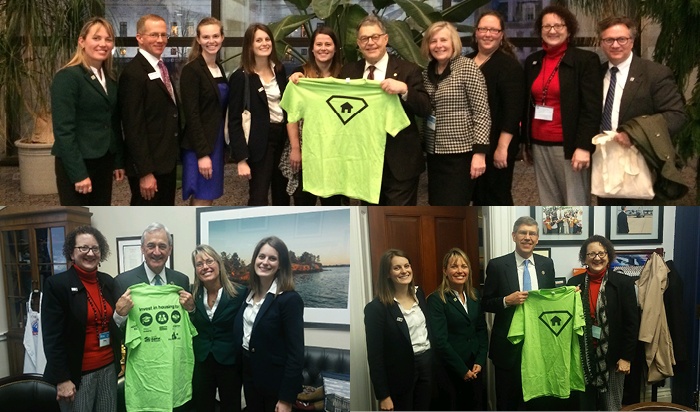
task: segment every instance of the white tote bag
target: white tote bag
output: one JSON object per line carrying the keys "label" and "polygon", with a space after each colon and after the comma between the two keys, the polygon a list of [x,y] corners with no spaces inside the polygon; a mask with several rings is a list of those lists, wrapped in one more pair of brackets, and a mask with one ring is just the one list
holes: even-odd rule
{"label": "white tote bag", "polygon": [[614,141],[615,131],[607,131],[593,137],[592,142],[597,147],[592,156],[591,193],[599,197],[610,198],[652,199],[654,196],[653,183],[650,170],[642,154],[634,146],[627,148]]}

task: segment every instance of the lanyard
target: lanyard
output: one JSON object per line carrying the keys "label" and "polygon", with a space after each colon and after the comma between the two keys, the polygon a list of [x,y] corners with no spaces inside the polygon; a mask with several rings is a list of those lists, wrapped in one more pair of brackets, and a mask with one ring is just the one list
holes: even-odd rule
{"label": "lanyard", "polygon": [[[543,87],[542,98],[542,106],[545,106],[546,100],[547,95],[549,86],[555,74],[556,74],[563,59],[564,55],[562,55],[554,69],[546,82]],[[543,59],[543,71],[545,67],[545,59]]]}

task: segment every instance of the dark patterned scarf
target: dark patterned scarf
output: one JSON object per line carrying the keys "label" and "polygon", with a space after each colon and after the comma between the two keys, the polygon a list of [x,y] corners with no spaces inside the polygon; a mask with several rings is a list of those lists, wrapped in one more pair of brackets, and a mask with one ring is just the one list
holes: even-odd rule
{"label": "dark patterned scarf", "polygon": [[586,384],[590,384],[594,386],[601,392],[605,392],[607,388],[608,376],[608,371],[606,359],[608,347],[609,333],[609,328],[607,316],[607,300],[605,292],[606,285],[608,278],[607,269],[602,280],[597,301],[595,318],[598,325],[601,329],[601,335],[596,348],[593,344],[592,328],[593,323],[590,311],[589,295],[590,291],[589,277],[586,273],[585,282],[585,286],[582,292],[582,300],[586,325],[584,332],[584,336],[581,338],[583,350],[582,363]]}

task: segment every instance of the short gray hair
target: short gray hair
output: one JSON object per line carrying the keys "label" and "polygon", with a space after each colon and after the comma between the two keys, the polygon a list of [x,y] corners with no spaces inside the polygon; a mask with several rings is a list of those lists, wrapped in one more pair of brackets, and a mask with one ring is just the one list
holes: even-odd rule
{"label": "short gray hair", "polygon": [[161,231],[165,232],[168,239],[169,246],[172,246],[172,236],[170,232],[166,226],[161,223],[157,222],[153,222],[146,227],[142,234],[141,239],[141,245],[145,245],[145,234],[150,233]]}
{"label": "short gray hair", "polygon": [[535,225],[534,226],[538,227],[538,225],[537,221],[533,218],[529,216],[522,216],[515,221],[513,228],[513,233],[516,233],[519,227],[523,225],[531,226]]}

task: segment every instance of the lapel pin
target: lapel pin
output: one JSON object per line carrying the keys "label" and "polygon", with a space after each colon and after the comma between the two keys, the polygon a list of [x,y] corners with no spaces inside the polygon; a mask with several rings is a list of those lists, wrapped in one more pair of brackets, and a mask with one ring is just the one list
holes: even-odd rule
{"label": "lapel pin", "polygon": [[633,77],[632,76],[629,80],[631,81],[629,82],[632,82],[636,79]]}
{"label": "lapel pin", "polygon": [[533,61],[532,64],[532,65],[536,65],[538,62],[537,61]]}
{"label": "lapel pin", "polygon": [[71,292],[77,292],[78,290],[78,288],[76,287],[71,287]]}
{"label": "lapel pin", "polygon": [[545,273],[544,269],[543,271],[542,269],[541,274],[544,275]]}
{"label": "lapel pin", "polygon": [[393,76],[396,77],[399,75],[396,73],[394,73]]}
{"label": "lapel pin", "polygon": [[401,317],[397,317],[396,320],[398,322],[402,322],[403,320],[403,318]]}
{"label": "lapel pin", "polygon": [[258,89],[258,92],[262,92],[264,89],[265,88],[261,87]]}
{"label": "lapel pin", "polygon": [[453,301],[456,302],[457,300],[457,298],[453,298]]}
{"label": "lapel pin", "polygon": [[93,74],[91,77],[92,80],[95,80],[96,78]]}

